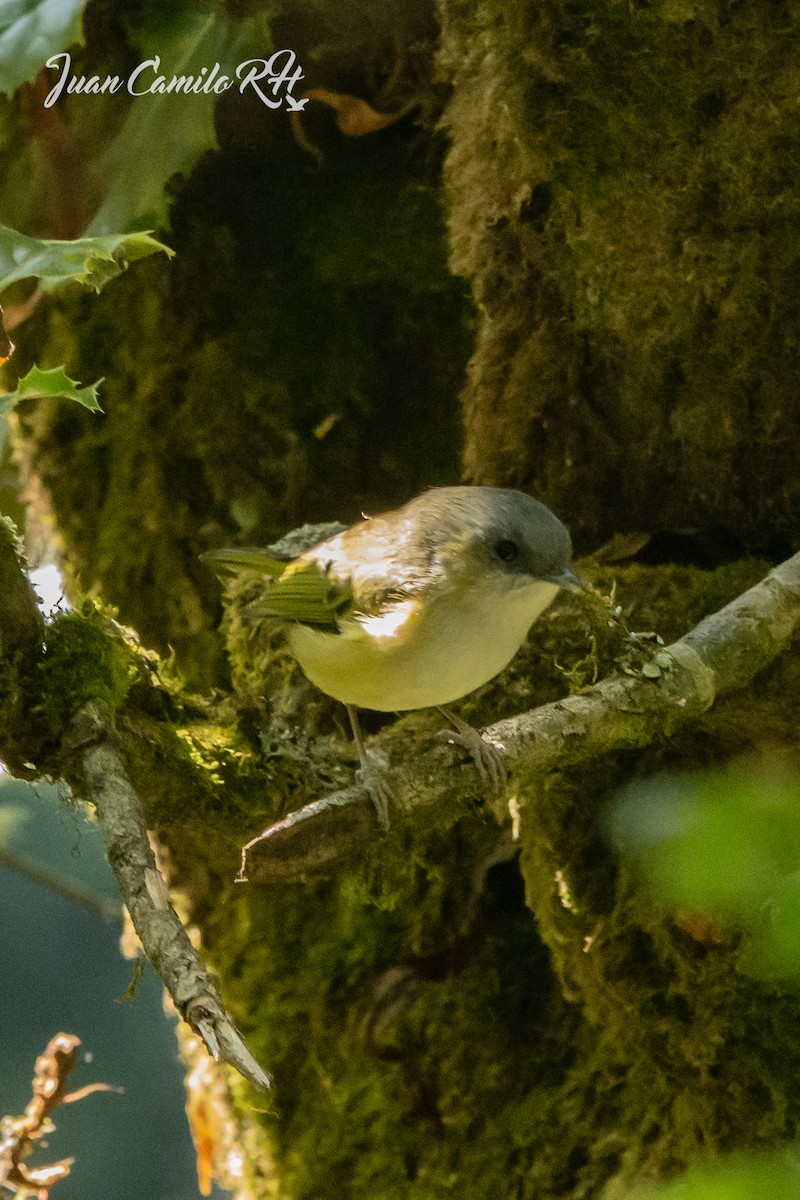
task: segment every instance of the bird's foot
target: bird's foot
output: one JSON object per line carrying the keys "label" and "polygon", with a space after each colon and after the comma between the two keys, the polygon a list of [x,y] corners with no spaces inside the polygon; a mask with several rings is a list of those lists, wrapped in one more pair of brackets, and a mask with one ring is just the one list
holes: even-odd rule
{"label": "bird's foot", "polygon": [[387,778],[387,767],[372,753],[367,752],[359,722],[357,709],[351,705],[346,705],[361,765],[356,774],[369,794],[375,807],[379,824],[383,830],[389,829],[389,805],[397,803],[397,797]]}
{"label": "bird's foot", "polygon": [[397,796],[387,777],[386,769],[371,756],[365,756],[357,773],[360,782],[370,795],[376,811],[379,824],[383,830],[388,830],[390,824],[389,817],[389,806],[398,803]]}
{"label": "bird's foot", "polygon": [[500,792],[508,774],[504,750],[499,746],[487,740],[479,731],[449,710],[441,708],[441,712],[453,726],[454,730],[443,730],[441,736],[450,742],[461,746],[468,751],[475,765],[482,783],[490,787],[495,794]]}

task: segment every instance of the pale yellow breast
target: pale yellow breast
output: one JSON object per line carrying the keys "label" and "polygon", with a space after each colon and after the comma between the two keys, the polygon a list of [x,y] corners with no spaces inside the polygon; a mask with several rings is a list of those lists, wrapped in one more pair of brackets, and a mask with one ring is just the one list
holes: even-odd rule
{"label": "pale yellow breast", "polygon": [[291,648],[306,675],[321,690],[346,704],[382,711],[400,711],[448,704],[476,689],[502,670],[520,647],[536,617],[551,603],[559,590],[555,584],[535,583],[503,593],[475,589],[466,596],[442,595],[423,603],[413,598],[396,605],[386,615],[347,621],[338,636],[299,625],[290,626],[288,637]]}

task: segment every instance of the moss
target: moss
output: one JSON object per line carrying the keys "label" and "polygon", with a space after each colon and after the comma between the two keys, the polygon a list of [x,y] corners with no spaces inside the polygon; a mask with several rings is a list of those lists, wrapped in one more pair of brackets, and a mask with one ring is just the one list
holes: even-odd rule
{"label": "moss", "polygon": [[792,83],[800,31],[796,12],[788,5],[610,5],[486,3],[440,0],[442,27],[441,63],[454,88],[444,119],[453,143],[446,163],[453,267],[469,280],[480,309],[477,340],[465,390],[466,470],[473,481],[535,488],[588,547],[622,530],[699,530],[711,538],[780,555],[798,541],[797,409],[789,384],[798,370],[796,269],[800,250],[800,212],[788,167],[799,130]]}
{"label": "moss", "polygon": [[[85,698],[101,695],[117,708],[121,742],[135,784],[148,805],[148,822],[170,846],[173,877],[191,892],[194,919],[202,920],[205,947],[253,1049],[275,1074],[277,1105],[255,1115],[287,1196],[400,1197],[419,1200],[445,1195],[555,1197],[621,1193],[624,1187],[730,1146],[781,1144],[800,1124],[794,1080],[800,1063],[796,996],[737,972],[737,941],[704,943],[658,909],[629,868],[615,859],[603,834],[604,802],[621,780],[680,761],[722,759],[734,749],[736,710],[712,712],[682,746],[660,746],[551,780],[515,779],[522,815],[519,863],[512,859],[492,816],[485,809],[424,831],[400,820],[335,878],[294,886],[234,886],[240,844],[270,820],[314,797],[320,782],[316,739],[299,740],[297,757],[267,731],[232,725],[233,708],[187,697],[152,656],[127,642],[103,612],[90,605],[57,619],[49,636],[45,676],[51,700],[74,655],[96,665],[77,680]],[[557,698],[617,663],[627,635],[613,614],[619,604],[633,627],[645,622],[675,637],[763,574],[764,564],[753,562],[708,571],[635,566],[581,569],[615,591],[613,603],[599,594],[567,599],[540,619],[524,655],[475,701],[476,715]],[[764,720],[772,737],[780,705],[784,732],[797,724],[785,701],[788,673],[799,670],[788,655],[761,684]],[[397,728],[409,754],[433,732],[430,717],[411,714]],[[337,749],[322,737],[322,762]]]}
{"label": "moss", "polygon": [[76,611],[60,613],[46,629],[44,653],[40,666],[41,705],[53,723],[64,728],[80,708],[89,701],[102,701],[114,712],[120,707],[137,675],[136,656],[126,642],[124,635],[107,611],[87,600],[82,603]]}
{"label": "moss", "polygon": [[[800,1110],[794,1082],[800,1062],[797,996],[738,972],[738,940],[705,943],[656,906],[636,874],[616,858],[603,832],[605,803],[622,781],[679,763],[708,765],[734,754],[749,720],[750,744],[791,738],[797,708],[787,704],[797,669],[789,654],[760,683],[761,702],[732,697],[676,741],[551,780],[514,779],[522,813],[521,857],[504,862],[495,820],[484,810],[427,831],[399,821],[335,878],[289,886],[222,887],[226,900],[204,911],[204,941],[259,1058],[275,1070],[277,1109],[258,1118],[287,1196],[306,1199],[330,1195],[426,1200],[433,1196],[559,1198],[587,1195],[622,1196],[632,1184],[675,1172],[693,1161],[728,1148],[782,1144],[798,1131]],[[604,590],[615,584],[613,605],[599,595],[564,599],[536,623],[529,645],[507,673],[462,707],[479,721],[560,697],[613,668],[627,637],[612,612],[620,604],[629,627],[677,637],[765,574],[765,563],[750,561],[717,569],[581,566]],[[413,713],[399,722],[394,735],[408,757],[432,735],[437,718]],[[594,662],[587,666],[587,643],[594,639]]]}
{"label": "moss", "polygon": [[[798,716],[785,697],[798,694],[796,660],[788,654],[758,683],[755,704],[719,706],[679,745],[662,745],[545,781],[520,774],[513,782],[522,813],[519,860],[486,808],[427,829],[399,820],[334,878],[295,886],[234,885],[240,845],[270,820],[316,796],[324,769],[342,750],[325,737],[281,738],[250,709],[237,727],[234,704],[190,697],[154,656],[129,640],[104,611],[87,602],[76,612],[59,616],[48,631],[43,699],[65,721],[76,703],[101,697],[115,709],[121,748],[149,819],[169,847],[173,878],[190,892],[193,919],[202,923],[206,951],[256,1055],[275,1072],[277,1103],[266,1111],[241,1100],[274,1159],[283,1194],[303,1200],[330,1194],[422,1200],[445,1195],[547,1197],[623,1194],[625,1187],[728,1147],[783,1144],[800,1126],[796,995],[738,972],[738,940],[704,940],[655,905],[633,870],[615,858],[604,835],[604,803],[621,781],[671,765],[722,760],[733,752],[747,717],[753,742],[793,736]],[[563,696],[611,669],[627,651],[627,633],[615,613],[674,638],[763,574],[764,563],[749,562],[717,569],[581,566],[604,589],[554,605],[536,626],[526,651],[502,678],[473,701],[478,717]],[[431,736],[434,721],[414,713],[393,734],[409,756]]]}

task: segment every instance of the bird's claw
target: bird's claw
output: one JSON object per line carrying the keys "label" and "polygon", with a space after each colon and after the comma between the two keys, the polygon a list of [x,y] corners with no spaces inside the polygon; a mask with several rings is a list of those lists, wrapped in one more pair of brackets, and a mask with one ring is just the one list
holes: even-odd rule
{"label": "bird's claw", "polygon": [[386,776],[385,770],[378,764],[365,760],[357,771],[357,775],[361,784],[369,794],[375,808],[379,824],[383,830],[388,830],[390,824],[389,815],[389,806],[398,803],[397,796]]}
{"label": "bird's claw", "polygon": [[397,803],[397,797],[386,776],[387,772],[383,761],[375,761],[375,755],[366,749],[356,707],[348,704],[347,709],[361,766],[356,774],[362,785],[369,794],[375,807],[379,824],[385,832],[389,827],[389,805]]}
{"label": "bird's claw", "polygon": [[449,742],[459,745],[468,751],[477,770],[482,783],[490,787],[495,794],[500,793],[508,774],[504,750],[499,746],[487,740],[478,730],[449,711],[441,709],[444,714],[454,727],[453,730],[443,730],[441,736]]}

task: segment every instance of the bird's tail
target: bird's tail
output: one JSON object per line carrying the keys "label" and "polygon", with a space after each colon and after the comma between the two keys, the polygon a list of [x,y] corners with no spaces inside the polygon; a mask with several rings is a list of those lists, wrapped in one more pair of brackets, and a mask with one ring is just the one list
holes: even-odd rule
{"label": "bird's tail", "polygon": [[248,571],[275,579],[279,578],[293,559],[289,557],[282,559],[269,549],[249,547],[234,547],[211,550],[201,555],[201,560],[207,563],[215,570]]}

